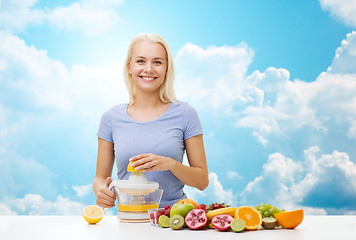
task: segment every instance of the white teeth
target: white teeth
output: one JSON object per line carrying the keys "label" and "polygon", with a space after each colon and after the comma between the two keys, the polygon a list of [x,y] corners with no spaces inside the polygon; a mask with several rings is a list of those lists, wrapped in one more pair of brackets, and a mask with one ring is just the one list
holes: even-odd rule
{"label": "white teeth", "polygon": [[143,80],[150,81],[154,79],[154,77],[143,77],[142,76]]}

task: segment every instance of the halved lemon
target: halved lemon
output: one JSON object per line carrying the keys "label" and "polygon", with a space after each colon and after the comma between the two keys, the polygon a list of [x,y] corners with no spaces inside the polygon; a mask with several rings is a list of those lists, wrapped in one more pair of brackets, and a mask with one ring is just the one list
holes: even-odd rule
{"label": "halved lemon", "polygon": [[102,208],[98,206],[94,205],[89,205],[83,208],[82,214],[85,220],[90,224],[95,224],[101,221],[102,217],[103,219],[104,212]]}
{"label": "halved lemon", "polygon": [[127,172],[142,172],[140,171],[136,171],[134,167],[130,166],[132,165],[130,164],[134,162],[130,161],[127,167]]}

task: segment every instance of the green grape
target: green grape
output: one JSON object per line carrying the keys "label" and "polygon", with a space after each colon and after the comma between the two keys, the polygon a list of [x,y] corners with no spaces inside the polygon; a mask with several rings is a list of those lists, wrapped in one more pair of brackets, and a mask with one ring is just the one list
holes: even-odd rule
{"label": "green grape", "polygon": [[276,207],[272,207],[269,211],[271,215],[273,215],[279,212],[279,211]]}
{"label": "green grape", "polygon": [[268,204],[265,206],[266,210],[270,210],[272,208],[271,204]]}
{"label": "green grape", "polygon": [[264,207],[260,207],[260,211],[264,212],[263,213],[267,210],[265,206]]}
{"label": "green grape", "polygon": [[263,217],[270,217],[270,215],[269,211],[265,211],[263,214]]}
{"label": "green grape", "polygon": [[265,207],[265,205],[266,204],[262,203],[261,202],[260,207]]}

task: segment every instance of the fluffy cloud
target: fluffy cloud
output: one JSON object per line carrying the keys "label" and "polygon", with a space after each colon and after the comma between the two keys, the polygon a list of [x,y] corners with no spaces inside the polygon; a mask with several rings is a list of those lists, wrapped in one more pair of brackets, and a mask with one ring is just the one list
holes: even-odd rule
{"label": "fluffy cloud", "polygon": [[356,75],[354,75],[356,58],[356,32],[351,32],[337,50],[335,57],[328,71],[324,72],[313,82],[306,82],[295,79],[291,82],[288,70],[269,67],[263,72],[257,70],[247,77],[246,70],[252,59],[253,53],[246,44],[241,44],[235,47],[219,47],[209,48],[205,50],[192,44],[187,44],[178,52],[176,60],[177,68],[177,84],[178,92],[183,93],[180,97],[190,102],[202,111],[208,109],[227,116],[237,128],[250,128],[254,137],[264,146],[268,146],[269,140],[272,136],[285,136],[289,133],[307,129],[321,135],[326,134],[337,125],[343,125],[344,135],[354,139],[355,130],[354,123],[356,119],[356,98],[354,93],[356,89]]}
{"label": "fluffy cloud", "polygon": [[3,203],[0,203],[0,215],[17,215],[17,213],[16,212],[11,210],[10,207]]}
{"label": "fluffy cloud", "polygon": [[89,184],[87,185],[73,185],[72,187],[75,191],[78,197],[82,197],[88,195],[92,190],[93,184]]}
{"label": "fluffy cloud", "polygon": [[13,0],[11,1],[2,1],[1,9],[2,25],[5,29],[16,29],[16,30],[24,28],[26,25],[35,24],[41,24],[46,16],[45,12],[42,10],[33,8],[37,1],[38,0]]}
{"label": "fluffy cloud", "polygon": [[[327,73],[332,73],[332,74],[336,73],[351,74],[356,74],[356,31],[354,31],[348,34],[347,33],[346,39],[342,40],[341,45],[341,46],[336,49],[334,58],[332,63],[330,67],[328,68]],[[355,15],[356,17],[356,12]]]}
{"label": "fluffy cloud", "polygon": [[[183,92],[182,98],[190,102],[201,112],[207,111],[215,116],[225,115],[224,120],[232,122],[236,128],[249,128],[258,141],[268,149],[271,140],[280,149],[289,148],[293,145],[308,146],[312,145],[325,146],[324,151],[333,152],[329,154],[320,154],[319,147],[312,147],[306,150],[304,160],[294,160],[279,153],[271,154],[267,162],[263,167],[263,173],[248,183],[239,197],[239,203],[246,204],[268,202],[290,209],[301,207],[311,214],[348,213],[355,208],[355,167],[353,150],[356,128],[356,76],[355,72],[356,32],[349,33],[336,51],[334,59],[330,67],[313,82],[306,82],[296,79],[291,81],[288,70],[271,67],[262,72],[257,70],[247,77],[246,70],[253,56],[246,43],[230,48],[229,53],[225,52],[226,47],[202,49],[189,43],[181,49],[176,59],[178,92]],[[219,192],[219,184],[211,183],[215,192]],[[339,146],[346,151],[337,151]],[[239,59],[234,53],[239,52]],[[298,155],[294,151],[293,156]],[[233,190],[230,195],[234,196]]]}
{"label": "fluffy cloud", "polygon": [[244,43],[234,47],[222,46],[224,47],[211,47],[205,50],[194,44],[188,43],[179,50],[176,56],[175,60],[177,76],[176,87],[180,99],[186,99],[194,105],[200,108],[211,107],[215,109],[220,108],[227,112],[240,104],[258,104],[260,93],[254,86],[250,85],[243,80],[248,67],[252,60],[254,54],[252,50]]}
{"label": "fluffy cloud", "polygon": [[[67,146],[65,152],[76,152],[83,142],[88,141],[85,145],[95,148],[95,134],[101,114],[116,102],[124,102],[127,98],[126,88],[120,78],[121,64],[104,67],[91,67],[80,65],[75,65],[68,69],[62,62],[49,58],[46,51],[37,49],[32,46],[27,46],[23,40],[7,32],[0,31],[0,61],[1,65],[0,72],[0,176],[1,182],[7,182],[0,187],[0,201],[4,201],[4,196],[14,197],[19,196],[25,192],[40,196],[49,199],[55,198],[62,189],[58,182],[63,180],[59,175],[58,165],[52,160],[57,158],[64,164],[73,164],[70,159],[63,158],[59,152],[54,158],[43,157],[37,160],[38,155],[31,156],[31,153],[21,150],[30,144],[34,137],[42,140],[35,145],[39,148],[47,142],[57,139],[48,135],[55,133],[57,137],[63,126],[69,126],[76,130],[66,133],[65,141],[60,143]],[[85,197],[89,187],[75,186],[73,188],[79,197]],[[69,141],[78,137],[82,140],[74,145]],[[87,159],[86,155],[80,154],[83,158],[76,161],[75,165]],[[56,202],[66,202],[67,198],[59,197]],[[7,212],[5,207],[2,207],[3,212]],[[53,184],[55,178],[58,185]],[[42,202],[47,203],[44,199]]]}
{"label": "fluffy cloud", "polygon": [[61,111],[87,113],[103,108],[99,106],[107,106],[115,102],[125,101],[127,97],[126,89],[121,78],[121,71],[122,67],[120,64],[104,67],[90,67],[82,65],[73,65],[71,69],[67,69],[65,65],[60,61],[51,59],[47,56],[47,52],[43,50],[38,50],[33,46],[28,47],[23,40],[11,34],[0,31],[0,37],[1,41],[0,50],[0,57],[4,66],[0,76],[2,88],[0,90],[2,94],[1,99],[4,102],[9,103],[14,95],[20,96],[16,101],[18,105],[25,105],[31,108],[53,108]]}
{"label": "fluffy cloud", "polygon": [[241,202],[270,202],[287,209],[294,209],[298,207],[305,206],[308,213],[319,214],[326,213],[328,209],[339,208],[337,209],[345,208],[344,212],[350,211],[356,207],[356,164],[350,160],[348,154],[335,151],[330,154],[321,154],[319,148],[315,146],[305,150],[303,161],[295,161],[278,153],[271,154],[266,164],[264,164],[262,174],[254,180],[248,184],[241,194]]}
{"label": "fluffy cloud", "polygon": [[352,0],[319,0],[321,6],[323,10],[327,10],[331,12],[331,15],[335,17],[345,24],[354,27],[356,26],[356,2]]}
{"label": "fluffy cloud", "polygon": [[68,6],[58,6],[52,9],[40,9],[34,8],[38,0],[15,0],[13,1],[5,1],[2,6],[2,20],[4,28],[17,31],[21,30],[27,26],[37,24],[37,25],[47,23],[61,29],[81,31],[89,35],[96,35],[113,27],[117,24],[123,21],[118,15],[113,8],[123,3],[123,0],[108,0],[104,1],[90,0],[81,0]]}
{"label": "fluffy cloud", "polygon": [[240,179],[243,177],[237,172],[231,171],[227,171],[227,175],[226,175],[228,179],[232,180],[236,179]]}
{"label": "fluffy cloud", "polygon": [[193,199],[198,202],[201,203],[209,204],[211,202],[220,202],[220,203],[224,202],[231,205],[236,205],[237,203],[237,198],[232,189],[224,189],[223,184],[219,181],[217,173],[211,172],[209,174],[209,185],[204,191],[200,191],[197,189],[187,186],[184,189],[188,197]]}
{"label": "fluffy cloud", "polygon": [[[41,195],[35,194],[26,194],[24,198],[6,198],[5,200],[6,204],[2,203],[0,210],[4,210],[0,214],[13,214],[18,213],[16,214],[41,215],[77,215],[81,214],[82,208],[83,210],[84,205],[78,202],[72,201],[59,195],[56,200],[52,202],[44,199]],[[7,209],[12,209],[10,213]]]}

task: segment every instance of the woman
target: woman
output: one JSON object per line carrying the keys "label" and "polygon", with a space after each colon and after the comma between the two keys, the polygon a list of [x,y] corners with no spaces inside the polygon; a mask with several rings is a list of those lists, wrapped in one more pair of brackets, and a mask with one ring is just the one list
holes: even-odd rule
{"label": "woman", "polygon": [[[122,104],[111,108],[103,114],[98,131],[98,145],[97,170],[93,185],[94,191],[97,197],[97,205],[107,208],[113,207],[116,198],[114,193],[108,189],[115,159],[117,166],[117,174],[119,179],[128,179],[130,175],[126,170],[130,160],[137,171],[142,170],[149,181],[159,182],[160,188],[164,190],[160,206],[171,205],[180,200],[187,197],[183,191],[184,184],[203,190],[209,185],[207,163],[205,153],[201,125],[196,111],[186,103],[176,100],[173,87],[174,77],[174,71],[173,58],[169,47],[163,38],[155,34],[138,34],[130,43],[124,67],[124,80],[130,96],[129,104]],[[185,150],[190,167],[182,164]]]}

